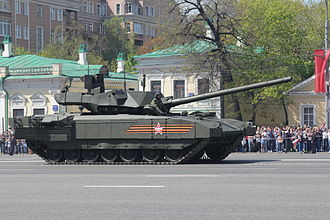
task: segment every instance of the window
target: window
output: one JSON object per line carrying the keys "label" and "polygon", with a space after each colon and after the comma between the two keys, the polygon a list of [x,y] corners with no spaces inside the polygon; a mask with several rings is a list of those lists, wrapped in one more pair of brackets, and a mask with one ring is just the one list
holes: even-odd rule
{"label": "window", "polygon": [[83,12],[86,12],[87,14],[88,10],[88,3],[89,2],[85,1],[83,3]]}
{"label": "window", "polygon": [[51,42],[55,42],[55,33],[56,32],[52,31],[51,30],[50,37]]}
{"label": "window", "polygon": [[102,4],[101,11],[102,14],[100,15],[105,16],[107,15],[107,4]]}
{"label": "window", "polygon": [[86,30],[88,30],[88,26],[87,22],[84,22],[84,30],[88,31]]}
{"label": "window", "polygon": [[24,115],[24,109],[13,109],[13,117],[23,117]]}
{"label": "window", "polygon": [[55,20],[56,19],[55,14],[55,8],[50,8],[50,18],[51,20]]}
{"label": "window", "polygon": [[104,28],[103,24],[98,24],[98,30],[97,30],[100,35],[104,35]]}
{"label": "window", "polygon": [[17,1],[15,3],[15,8],[16,14],[21,14],[21,2]]}
{"label": "window", "polygon": [[25,40],[29,39],[29,27],[28,26],[24,26],[23,29],[23,37]]}
{"label": "window", "polygon": [[10,8],[10,0],[0,0],[0,11],[10,12],[11,11]]}
{"label": "window", "polygon": [[40,5],[39,4],[36,8],[36,15],[38,18],[42,18],[43,16],[42,6]]}
{"label": "window", "polygon": [[89,23],[88,28],[89,32],[93,32],[93,24],[91,23]]}
{"label": "window", "polygon": [[130,23],[126,23],[126,28],[127,32],[131,32],[131,24]]}
{"label": "window", "polygon": [[146,8],[145,12],[146,16],[149,16],[149,6],[146,6]]}
{"label": "window", "polygon": [[44,40],[43,31],[43,27],[40,27],[40,26],[36,28],[36,48],[37,52],[41,51],[43,48]]}
{"label": "window", "polygon": [[185,81],[183,80],[174,80],[174,84],[173,82],[174,88],[174,99],[185,97]]}
{"label": "window", "polygon": [[147,34],[146,32],[147,36],[155,37],[155,28],[153,27],[147,27]]}
{"label": "window", "polygon": [[61,9],[57,9],[57,21],[62,21],[63,19],[63,10]]}
{"label": "window", "polygon": [[16,38],[20,39],[22,35],[21,34],[21,26],[17,25],[16,28]]}
{"label": "window", "polygon": [[0,20],[0,36],[10,35],[10,21],[4,20]]}
{"label": "window", "polygon": [[58,42],[62,42],[63,40],[63,36],[62,32],[58,32],[57,31],[56,36]]}
{"label": "window", "polygon": [[102,15],[102,13],[101,4],[99,3],[97,3],[96,7],[96,11],[97,15]]}
{"label": "window", "polygon": [[116,4],[116,12],[117,16],[119,14],[121,14],[121,5],[120,4]]}
{"label": "window", "polygon": [[150,16],[153,17],[154,17],[154,8],[152,7],[150,7]]}
{"label": "window", "polygon": [[134,33],[141,34],[143,34],[143,30],[142,25],[141,23],[134,23],[133,27],[134,29]]}
{"label": "window", "polygon": [[142,12],[142,8],[140,7],[138,7],[138,15],[142,15],[143,13]]}
{"label": "window", "polygon": [[131,3],[127,3],[126,8],[126,13],[132,13],[132,4]]}
{"label": "window", "polygon": [[305,105],[307,106],[302,106],[302,125],[306,125],[310,127],[314,126],[315,124],[314,110],[314,106],[309,106]]}
{"label": "window", "polygon": [[150,81],[150,90],[156,92],[161,92],[161,81],[159,80],[155,80],[157,81]]}
{"label": "window", "polygon": [[209,80],[208,78],[204,78],[202,79],[198,79],[198,94],[202,94],[210,92],[209,91]]}
{"label": "window", "polygon": [[45,115],[45,109],[43,108],[34,108],[33,111],[33,115],[37,116],[38,115]]}
{"label": "window", "polygon": [[93,15],[94,11],[94,3],[92,2],[88,2],[88,13],[92,13]]}
{"label": "window", "polygon": [[28,15],[29,13],[29,4],[26,2],[21,2],[22,6],[22,12],[24,15]]}

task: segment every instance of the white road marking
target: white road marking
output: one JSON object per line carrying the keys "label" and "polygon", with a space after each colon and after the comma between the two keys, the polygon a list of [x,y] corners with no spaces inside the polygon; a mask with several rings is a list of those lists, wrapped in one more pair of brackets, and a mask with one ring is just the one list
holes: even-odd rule
{"label": "white road marking", "polygon": [[328,162],[330,161],[330,159],[281,159],[281,161],[293,162],[297,162],[297,161],[301,162],[305,161],[312,162],[317,162],[321,161]]}
{"label": "white road marking", "polygon": [[160,177],[171,178],[175,178],[179,177],[177,178],[193,177],[219,177],[219,175],[147,175],[147,177]]}
{"label": "white road marking", "polygon": [[0,160],[0,163],[23,163],[38,162],[46,162],[43,160],[36,160],[30,161],[32,160],[25,160],[27,161],[23,160]]}
{"label": "white road marking", "polygon": [[166,187],[164,186],[158,185],[160,186],[153,185],[149,186],[145,185],[146,186],[142,185],[91,185],[89,186],[83,186],[86,188],[162,188]]}

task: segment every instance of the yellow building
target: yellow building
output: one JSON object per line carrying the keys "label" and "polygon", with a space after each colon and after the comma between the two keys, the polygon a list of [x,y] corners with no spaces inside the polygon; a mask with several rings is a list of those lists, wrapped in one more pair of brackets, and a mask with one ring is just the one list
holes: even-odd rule
{"label": "yellow building", "polygon": [[288,91],[287,94],[290,102],[288,106],[288,115],[289,125],[301,125],[299,126],[308,125],[306,126],[320,125],[326,121],[325,100],[325,94],[319,94],[314,92],[314,88],[315,76],[313,76],[298,84]]}

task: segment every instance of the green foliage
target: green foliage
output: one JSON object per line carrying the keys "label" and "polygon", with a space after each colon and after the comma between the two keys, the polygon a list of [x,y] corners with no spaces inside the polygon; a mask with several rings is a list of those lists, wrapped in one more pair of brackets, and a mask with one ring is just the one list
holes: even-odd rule
{"label": "green foliage", "polygon": [[17,55],[27,55],[32,53],[27,49],[26,48],[17,46],[17,47],[14,48],[14,54]]}
{"label": "green foliage", "polygon": [[[256,92],[248,93],[253,104],[258,104],[260,101],[271,98],[279,101],[284,99],[283,92],[287,91],[296,83],[306,79],[313,74],[313,50],[321,47],[323,42],[322,37],[323,23],[319,16],[321,7],[317,4],[305,4],[301,1],[289,0],[256,0],[252,1],[248,0],[241,0],[238,4],[238,8],[240,15],[241,32],[246,46],[242,49],[245,55],[234,61],[236,67],[235,81],[245,85],[247,81],[266,80],[287,76],[291,76],[296,80],[292,83],[284,84],[277,86],[261,89]],[[263,48],[262,52],[257,53],[254,49],[258,47]]]}
{"label": "green foliage", "polygon": [[130,72],[135,71],[133,67],[135,63],[131,58],[136,54],[136,49],[134,43],[134,34],[129,35],[126,30],[124,20],[121,18],[116,16],[110,19],[105,22],[105,41],[106,49],[103,50],[103,55],[104,59],[108,61],[111,65],[109,66],[111,71],[115,72],[117,67],[117,63],[116,59],[119,52],[124,52],[126,58],[129,58],[125,62],[125,71]]}

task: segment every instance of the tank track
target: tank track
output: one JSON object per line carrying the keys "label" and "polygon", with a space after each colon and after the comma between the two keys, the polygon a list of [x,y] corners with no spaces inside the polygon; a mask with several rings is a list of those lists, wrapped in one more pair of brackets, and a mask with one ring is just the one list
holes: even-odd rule
{"label": "tank track", "polygon": [[52,161],[46,158],[45,154],[46,155],[45,151],[40,148],[33,151],[35,152],[35,153],[50,165],[173,165],[180,164],[189,163],[192,158],[202,151],[203,151],[206,146],[207,146],[208,140],[202,140],[194,146],[192,148],[189,152],[182,156],[179,160],[175,162],[161,161],[153,162],[141,161],[125,162],[121,161],[109,162],[100,161],[92,162],[85,161],[77,162],[68,162],[70,161],[56,162]]}

